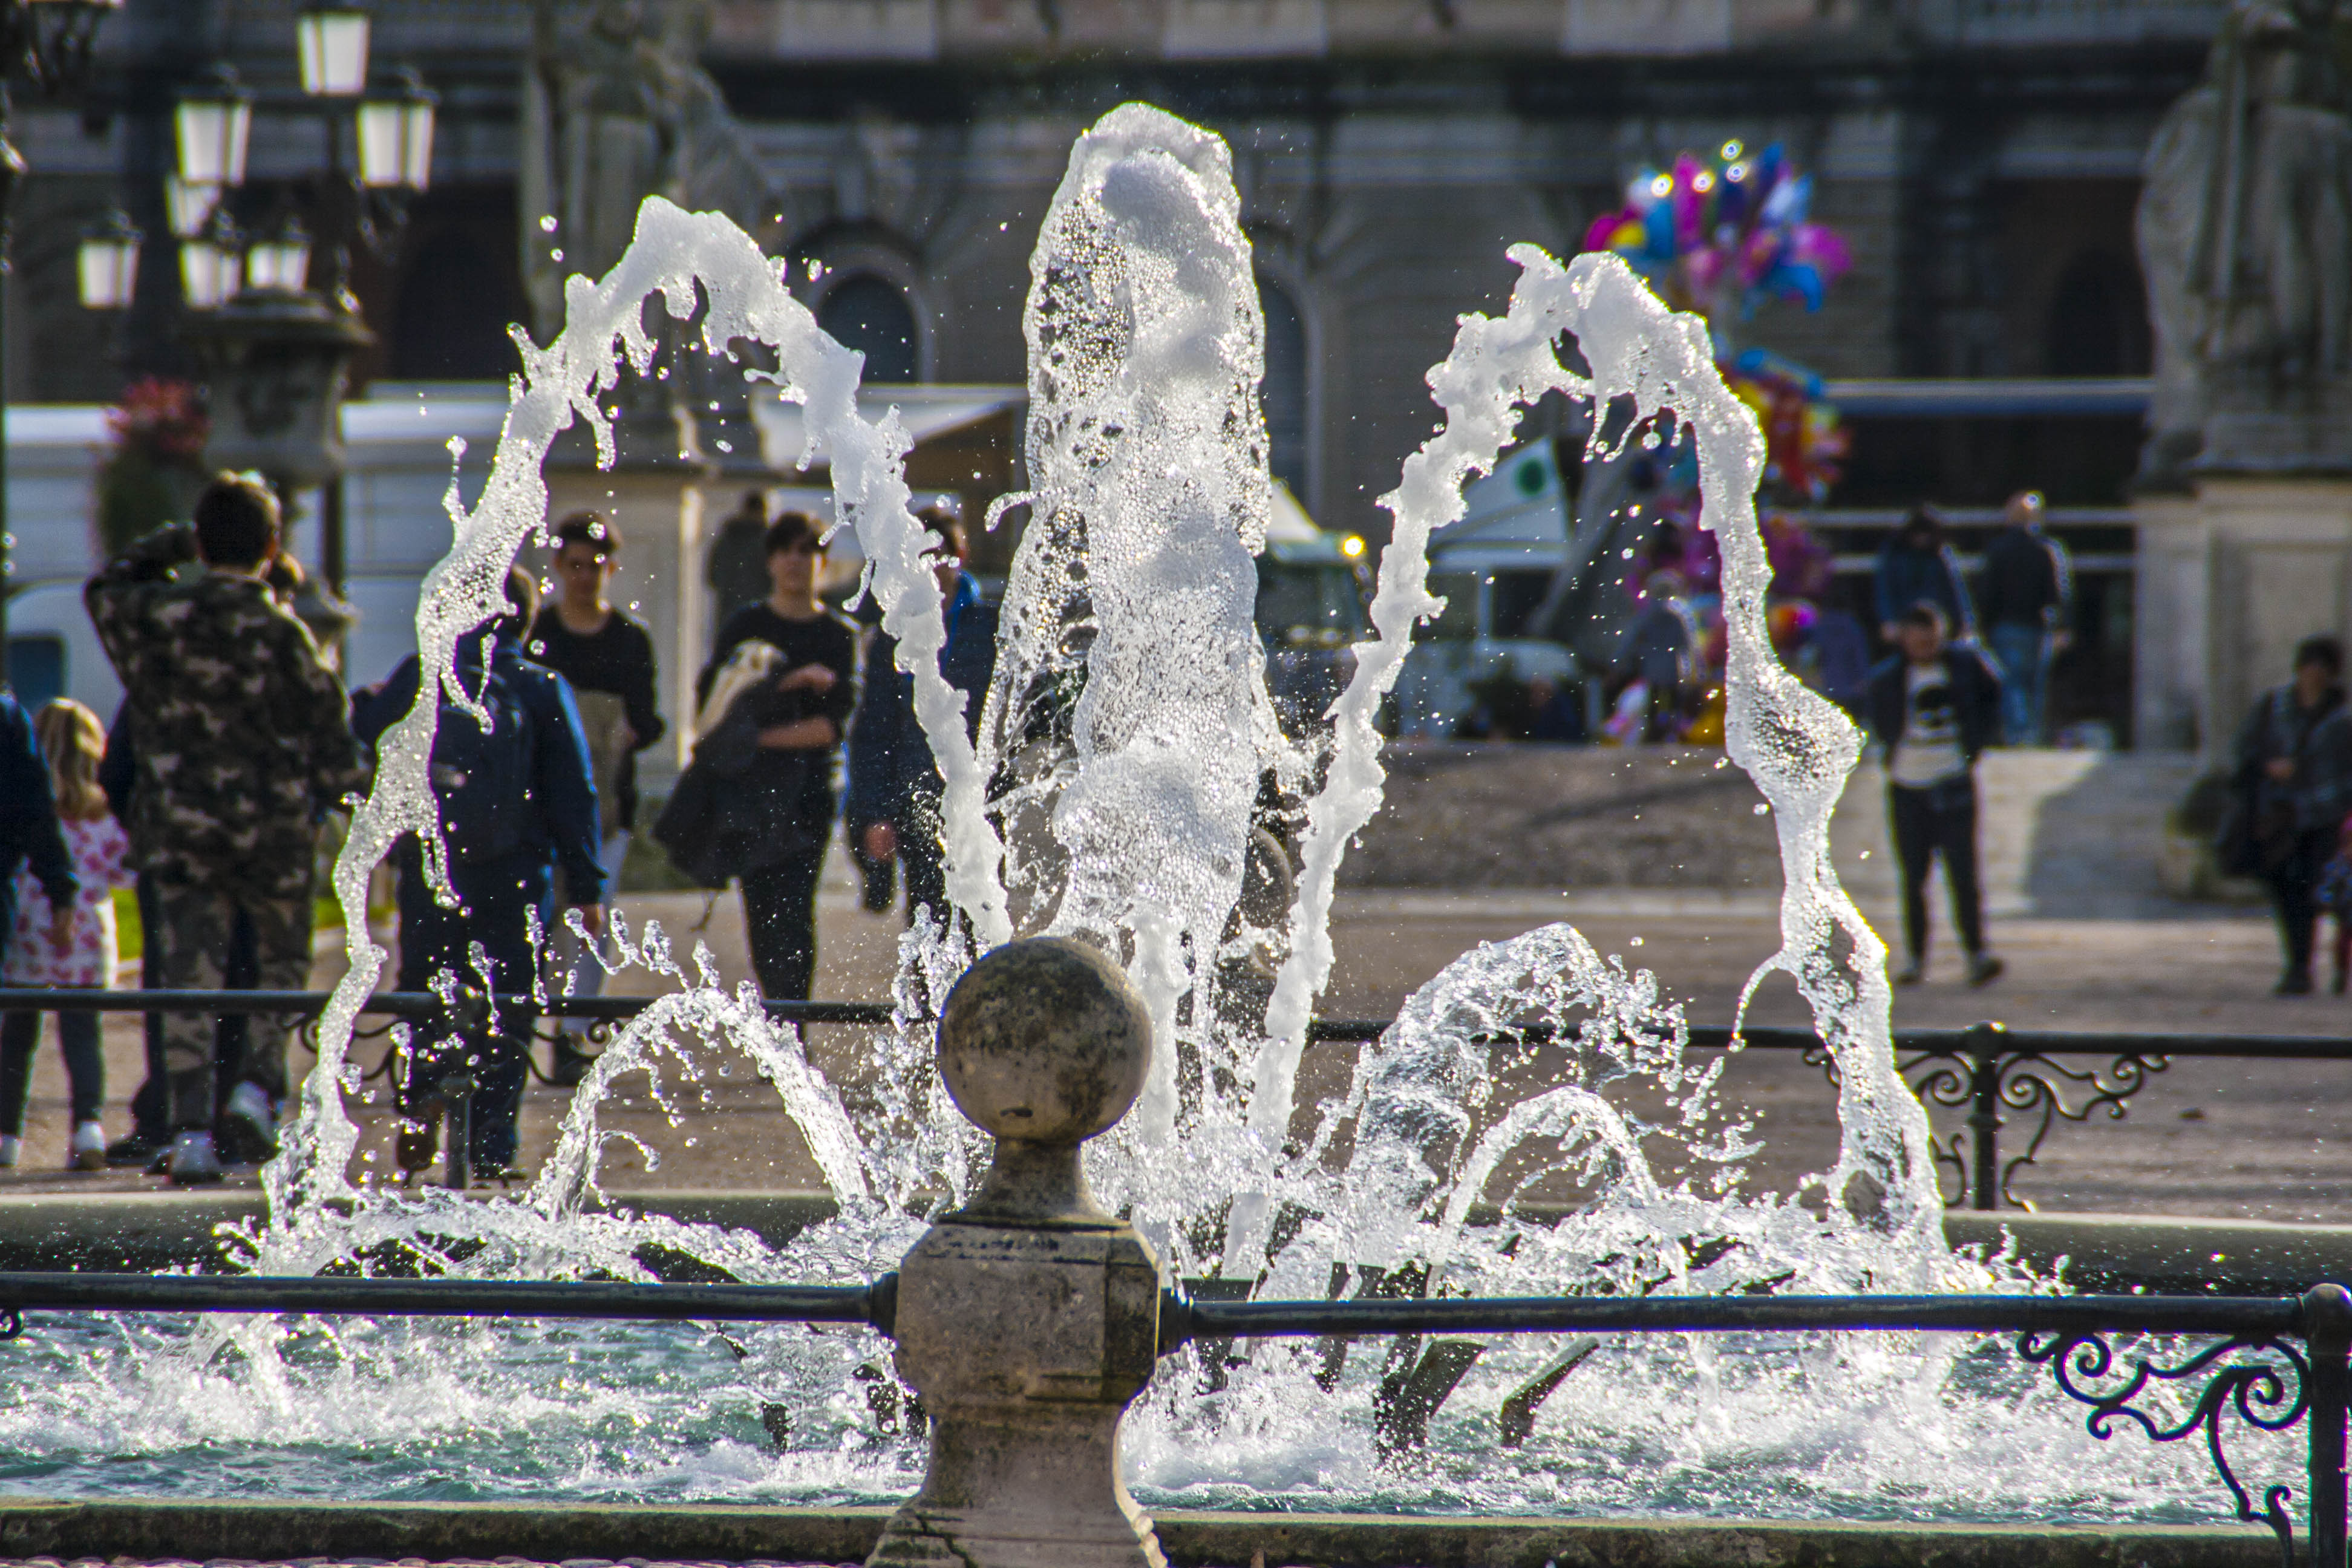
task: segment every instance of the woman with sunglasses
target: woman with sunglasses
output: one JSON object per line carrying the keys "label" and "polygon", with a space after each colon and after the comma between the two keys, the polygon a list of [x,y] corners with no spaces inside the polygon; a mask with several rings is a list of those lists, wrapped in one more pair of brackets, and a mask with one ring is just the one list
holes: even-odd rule
{"label": "woman with sunglasses", "polygon": [[[827,610],[817,595],[823,556],[817,523],[803,513],[786,512],[770,526],[764,544],[771,592],[764,601],[738,609],[721,626],[712,658],[698,678],[698,701],[706,704],[721,673],[754,643],[775,649],[775,657],[760,656],[776,670],[727,704],[728,716],[749,703],[757,724],[759,755],[751,774],[752,786],[788,798],[781,814],[793,829],[764,847],[756,863],[737,868],[753,967],[763,996],[771,1000],[807,1000],[815,963],[815,890],[835,808],[835,764],[844,733],[856,700],[856,634],[850,623]],[[698,732],[707,735],[720,714],[698,718]]]}

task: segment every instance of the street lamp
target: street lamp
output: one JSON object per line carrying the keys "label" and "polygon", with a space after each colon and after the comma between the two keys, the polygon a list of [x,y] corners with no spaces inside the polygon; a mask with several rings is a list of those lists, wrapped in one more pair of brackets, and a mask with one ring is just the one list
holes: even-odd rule
{"label": "street lamp", "polygon": [[83,307],[96,310],[123,309],[130,304],[134,290],[142,235],[119,207],[102,223],[84,231],[77,252],[79,297]]}
{"label": "street lamp", "polygon": [[363,102],[358,112],[359,160],[362,182],[367,188],[414,194],[428,188],[437,95],[425,89],[412,68],[402,70],[394,95]]}
{"label": "street lamp", "polygon": [[299,293],[305,287],[311,247],[310,237],[297,218],[289,216],[273,237],[250,245],[245,256],[245,286],[249,289]]}
{"label": "street lamp", "polygon": [[244,256],[242,237],[223,213],[217,210],[200,233],[180,242],[179,254],[183,298],[195,310],[209,310],[223,305],[238,292],[243,283]]}
{"label": "street lamp", "polygon": [[182,98],[175,108],[179,177],[186,185],[219,188],[243,184],[252,111],[252,94],[240,84],[232,67],[217,65],[200,89]]}
{"label": "street lamp", "polygon": [[[5,79],[21,68],[46,94],[58,94],[86,79],[97,26],[121,5],[121,0],[0,0],[0,291],[5,289],[9,205],[25,162],[7,140],[8,102]],[[6,531],[5,473],[6,469],[5,342],[0,342],[0,682],[7,676],[6,598],[9,536]],[[0,322],[5,322],[5,298],[0,298]]]}
{"label": "street lamp", "polygon": [[366,12],[347,5],[316,4],[307,6],[297,17],[297,47],[302,92],[311,97],[355,97],[365,89],[372,24]]}

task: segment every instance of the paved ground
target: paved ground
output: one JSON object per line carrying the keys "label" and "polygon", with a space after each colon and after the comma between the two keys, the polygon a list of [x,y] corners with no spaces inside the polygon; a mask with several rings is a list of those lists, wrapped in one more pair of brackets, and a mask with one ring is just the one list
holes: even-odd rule
{"label": "paved ground", "polygon": [[[1566,918],[1601,948],[1653,971],[1695,1022],[1727,1022],[1741,983],[1769,950],[1777,929],[1752,840],[1769,832],[1738,775],[1687,756],[1580,754],[1585,776],[1566,781],[1516,755],[1488,764],[1457,750],[1402,768],[1401,792],[1431,792],[1448,776],[1484,810],[1392,814],[1366,847],[1374,879],[1452,864],[1469,888],[1357,887],[1343,890],[1335,931],[1339,961],[1322,1014],[1380,1016],[1466,948]],[[2045,754],[2003,759],[1988,773],[1988,877],[1995,940],[2011,967],[1993,989],[1968,989],[1948,945],[1927,984],[1898,995],[1897,1026],[1964,1026],[1991,1016],[2019,1027],[2326,1035],[2352,1033],[2352,1000],[2273,998],[2275,941],[2259,911],[2164,902],[2156,886],[2148,838],[2182,765]],[[2043,1207],[2340,1221],[2352,1199],[2352,1070],[2303,1064],[2179,1059],[2131,1100],[2127,1119],[2061,1125],[2016,1189]],[[677,1127],[632,1084],[603,1119],[657,1155],[617,1141],[605,1157],[609,1185],[741,1188],[810,1184],[815,1172],[769,1091],[740,1075],[709,1081],[711,1097]],[[1780,1189],[1833,1157],[1834,1098],[1821,1075],[1787,1053],[1754,1052],[1729,1064],[1726,1093],[1756,1112],[1769,1144],[1753,1184]],[[820,997],[877,1000],[887,997],[898,922],[860,911],[836,863],[823,899]],[[1508,886],[1498,854],[1425,858],[1531,791],[1553,789],[1540,848],[1555,890]],[[633,923],[657,918],[682,947],[707,940],[728,983],[749,974],[736,900],[688,894],[643,894],[624,900]],[[57,1053],[45,1046],[37,1066],[26,1163],[0,1184],[46,1187],[143,1184],[136,1176],[63,1174],[64,1081]],[[1836,858],[1874,924],[1892,931],[1892,889],[1872,785],[1859,779],[1838,824]],[[118,1017],[107,1028],[112,1131],[141,1071],[135,1021]],[[813,1030],[812,1055],[845,1085],[863,1077],[863,1040],[856,1030]],[[535,1084],[526,1102],[526,1158],[546,1151],[569,1094]],[[1307,1100],[1345,1089],[1350,1047],[1311,1050],[1302,1083]],[[1777,977],[1759,995],[1756,1022],[1803,1023],[1792,986]],[[364,1151],[383,1168],[389,1134],[381,1098],[353,1107],[373,1127]],[[1670,854],[1635,818],[1674,816]],[[340,952],[322,947],[320,984],[340,970]],[[615,990],[649,990],[650,976],[631,974]],[[1948,1133],[1962,1112],[1937,1110]]]}

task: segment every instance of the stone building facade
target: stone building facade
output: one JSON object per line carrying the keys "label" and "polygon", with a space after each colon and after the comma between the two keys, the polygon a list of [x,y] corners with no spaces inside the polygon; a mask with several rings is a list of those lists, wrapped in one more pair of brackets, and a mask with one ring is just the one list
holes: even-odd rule
{"label": "stone building facade", "polygon": [[[643,25],[688,29],[769,187],[762,242],[823,268],[805,287],[823,315],[869,342],[877,372],[937,382],[1019,382],[1027,251],[1076,131],[1118,101],[1140,97],[1211,125],[1229,137],[1272,317],[1269,402],[1280,467],[1319,521],[1378,536],[1385,525],[1373,502],[1430,425],[1422,374],[1445,353],[1459,311],[1499,307],[1513,279],[1503,247],[1518,239],[1568,250],[1636,166],[1732,139],[1782,142],[1818,179],[1817,213],[1851,239],[1856,266],[1818,315],[1776,310],[1748,333],[1833,378],[2138,374],[2147,353],[2129,223],[2141,160],[2158,115],[2193,81],[2220,9],[2204,0],[637,0]],[[177,363],[169,242],[151,240],[138,309],[123,322],[88,319],[71,306],[70,245],[81,224],[120,199],[159,237],[172,93],[213,58],[229,59],[260,93],[243,217],[265,223],[321,157],[321,129],[293,91],[292,0],[131,0],[103,37],[109,70],[88,106],[20,113],[33,175],[22,198],[8,392],[16,401],[103,401],[130,372]],[[384,342],[368,369],[400,380],[497,377],[515,362],[499,329],[528,315],[518,189],[531,8],[526,0],[374,0],[379,67],[413,63],[444,97],[433,184],[390,261],[364,260],[358,288]]]}

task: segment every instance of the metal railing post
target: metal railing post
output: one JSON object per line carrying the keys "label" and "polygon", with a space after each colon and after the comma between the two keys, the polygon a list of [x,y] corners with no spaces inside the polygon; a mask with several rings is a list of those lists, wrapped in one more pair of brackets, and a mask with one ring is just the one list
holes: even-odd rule
{"label": "metal railing post", "polygon": [[2347,1568],[2347,1404],[2352,1401],[2352,1296],[2339,1284],[2321,1284],[2304,1294],[2303,1306],[2310,1373],[2308,1406],[2310,1560],[2315,1568]]}
{"label": "metal railing post", "polygon": [[1994,1021],[1976,1025],[1969,1031],[1971,1092],[1971,1111],[1968,1121],[1970,1128],[1973,1173],[1971,1197],[1974,1209],[1984,1211],[1996,1209],[2000,1202],[1998,1145],[2000,1065],[2003,1026]]}

